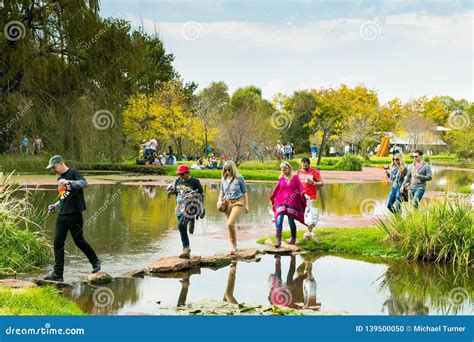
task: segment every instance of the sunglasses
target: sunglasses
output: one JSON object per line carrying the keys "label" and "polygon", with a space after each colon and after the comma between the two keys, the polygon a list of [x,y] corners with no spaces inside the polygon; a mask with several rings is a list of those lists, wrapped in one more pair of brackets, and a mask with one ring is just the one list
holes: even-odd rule
{"label": "sunglasses", "polygon": [[399,161],[399,159],[398,158],[394,158],[393,161]]}
{"label": "sunglasses", "polygon": [[418,158],[420,156],[418,155],[413,155],[413,158]]}

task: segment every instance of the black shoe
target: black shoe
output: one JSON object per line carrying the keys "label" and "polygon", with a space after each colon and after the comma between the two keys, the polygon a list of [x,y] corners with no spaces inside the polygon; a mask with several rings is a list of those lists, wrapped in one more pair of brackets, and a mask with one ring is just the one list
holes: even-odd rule
{"label": "black shoe", "polygon": [[59,275],[54,272],[53,272],[47,276],[46,276],[42,279],[49,281],[63,282],[63,277]]}
{"label": "black shoe", "polygon": [[96,273],[100,271],[101,269],[101,262],[98,258],[96,261],[92,263],[92,273]]}

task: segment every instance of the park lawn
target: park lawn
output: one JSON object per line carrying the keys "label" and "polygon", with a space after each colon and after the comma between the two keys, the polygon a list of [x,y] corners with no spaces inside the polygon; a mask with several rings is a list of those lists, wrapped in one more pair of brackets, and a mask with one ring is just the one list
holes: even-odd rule
{"label": "park lawn", "polygon": [[[346,228],[321,228],[314,231],[320,242],[318,243],[313,240],[308,241],[303,238],[305,230],[300,230],[297,235],[299,241],[297,245],[306,251],[315,252],[321,251],[325,252],[347,254],[358,255],[366,257],[377,257],[389,259],[404,259],[405,257],[386,242],[386,235],[379,227],[370,227]],[[283,231],[283,238],[287,240],[290,236],[290,231]],[[263,244],[269,237],[265,237],[258,240],[258,243]],[[273,234],[270,238],[275,242],[275,237]]]}
{"label": "park lawn", "polygon": [[74,303],[64,298],[55,288],[48,286],[44,287],[14,288],[6,288],[0,287],[0,315],[83,315],[82,310]]}

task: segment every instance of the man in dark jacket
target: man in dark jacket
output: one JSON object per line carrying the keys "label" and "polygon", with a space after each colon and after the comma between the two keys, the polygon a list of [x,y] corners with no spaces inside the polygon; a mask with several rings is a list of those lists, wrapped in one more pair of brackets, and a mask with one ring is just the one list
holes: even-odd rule
{"label": "man in dark jacket", "polygon": [[83,192],[83,189],[87,187],[87,182],[83,177],[76,169],[67,167],[62,157],[57,154],[50,159],[46,169],[52,169],[58,176],[58,184],[59,200],[55,203],[50,205],[47,209],[51,212],[59,209],[56,226],[54,241],[54,251],[55,263],[53,272],[44,278],[46,280],[59,281],[63,281],[64,259],[64,246],[68,231],[70,232],[76,245],[87,257],[92,266],[92,274],[101,270],[101,263],[92,247],[86,241],[83,236],[83,221],[82,212],[86,209]]}

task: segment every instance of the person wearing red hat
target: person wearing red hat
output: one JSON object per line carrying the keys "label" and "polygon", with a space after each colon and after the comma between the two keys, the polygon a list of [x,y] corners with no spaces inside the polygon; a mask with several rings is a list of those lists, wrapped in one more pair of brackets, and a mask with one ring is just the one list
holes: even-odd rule
{"label": "person wearing red hat", "polygon": [[188,224],[191,235],[194,229],[195,219],[203,219],[205,215],[204,202],[204,195],[202,186],[199,180],[191,176],[189,172],[189,167],[185,165],[179,165],[177,172],[179,176],[174,183],[167,188],[168,195],[176,194],[176,213],[178,221],[178,230],[180,234],[183,248],[182,253],[178,256],[181,258],[190,258],[191,251],[188,234]]}

